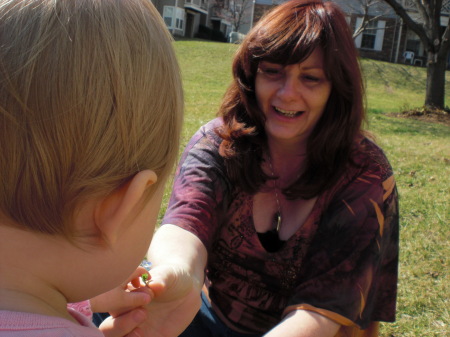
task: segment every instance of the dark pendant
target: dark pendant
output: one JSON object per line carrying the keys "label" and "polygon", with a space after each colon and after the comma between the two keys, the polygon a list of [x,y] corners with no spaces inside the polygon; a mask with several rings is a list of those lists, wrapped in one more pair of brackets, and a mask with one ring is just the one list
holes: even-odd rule
{"label": "dark pendant", "polygon": [[258,235],[259,240],[266,251],[271,252],[276,252],[281,249],[285,242],[284,240],[280,240],[277,232],[275,228],[264,233],[257,233]]}
{"label": "dark pendant", "polygon": [[265,250],[272,253],[277,251],[281,249],[285,242],[285,241],[280,239],[279,236],[278,231],[281,224],[281,215],[277,212],[274,216],[273,223],[274,221],[275,227],[275,228],[264,233],[257,233],[262,246],[263,246]]}

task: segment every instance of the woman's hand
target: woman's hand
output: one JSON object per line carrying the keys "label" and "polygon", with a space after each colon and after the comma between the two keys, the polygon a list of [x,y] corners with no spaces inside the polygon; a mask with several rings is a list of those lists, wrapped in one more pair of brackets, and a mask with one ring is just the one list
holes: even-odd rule
{"label": "woman's hand", "polygon": [[150,275],[151,279],[148,285],[152,292],[155,296],[151,303],[146,306],[147,312],[147,318],[144,324],[140,326],[145,336],[152,337],[176,337],[186,328],[193,319],[201,306],[201,300],[200,293],[202,284],[197,280],[188,274],[184,268],[180,266],[157,266],[151,269]]}
{"label": "woman's hand", "polygon": [[99,328],[106,337],[141,337],[145,336],[144,330],[143,332],[141,328],[137,327],[144,323],[147,318],[147,312],[144,308],[139,308],[130,311],[122,315],[115,317],[110,316],[103,321]]}
{"label": "woman's hand", "polygon": [[159,228],[154,235],[148,254],[148,259],[153,264],[150,273],[150,280],[147,285],[154,295],[150,304],[146,305],[147,313],[147,320],[140,327],[147,337],[176,337],[186,328],[193,319],[201,306],[200,292],[204,281],[204,273],[207,257],[207,252],[202,242],[194,235],[187,231],[176,226],[167,224]]}

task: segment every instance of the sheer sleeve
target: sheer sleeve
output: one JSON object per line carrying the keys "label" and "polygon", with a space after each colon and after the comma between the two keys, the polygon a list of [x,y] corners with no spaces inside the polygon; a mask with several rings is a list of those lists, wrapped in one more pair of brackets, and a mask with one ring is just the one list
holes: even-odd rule
{"label": "sheer sleeve", "polygon": [[202,127],[191,139],[184,151],[177,169],[173,189],[167,210],[162,224],[174,224],[191,232],[199,238],[207,248],[211,245],[213,237],[216,232],[225,211],[225,207],[229,201],[230,186],[224,171],[223,161],[218,152],[220,138],[215,134],[214,129],[220,125],[220,119],[216,119]]}
{"label": "sheer sleeve", "polygon": [[93,313],[91,309],[90,302],[89,300],[85,300],[85,301],[73,303],[68,303],[66,308],[74,310],[82,314],[88,318],[90,320],[92,320],[93,316]]}
{"label": "sheer sleeve", "polygon": [[375,153],[370,157],[371,163],[348,181],[333,195],[320,220],[316,234],[313,238],[302,268],[298,286],[284,313],[297,309],[305,309],[319,312],[343,325],[356,325],[363,329],[367,328],[372,321],[394,321],[396,300],[399,242],[398,223],[398,197],[392,170],[380,150],[379,154]]}

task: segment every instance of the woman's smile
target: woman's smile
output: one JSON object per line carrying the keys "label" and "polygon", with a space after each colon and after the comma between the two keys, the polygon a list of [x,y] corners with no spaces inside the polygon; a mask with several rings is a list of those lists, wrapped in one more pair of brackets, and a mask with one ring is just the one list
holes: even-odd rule
{"label": "woman's smile", "polygon": [[295,64],[285,65],[264,61],[260,62],[255,80],[255,89],[258,105],[266,119],[265,128],[267,136],[273,140],[280,140],[299,143],[305,143],[317,123],[322,115],[331,92],[332,85],[325,73],[322,48],[318,47],[303,61]]}
{"label": "woman's smile", "polygon": [[294,118],[301,115],[305,111],[297,111],[293,110],[293,111],[286,110],[273,106],[273,109],[279,114],[286,117],[290,118]]}

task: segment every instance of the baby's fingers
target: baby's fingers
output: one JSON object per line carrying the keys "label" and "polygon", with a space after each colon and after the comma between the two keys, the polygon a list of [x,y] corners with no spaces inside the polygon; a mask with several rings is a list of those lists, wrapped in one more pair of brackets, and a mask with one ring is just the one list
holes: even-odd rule
{"label": "baby's fingers", "polygon": [[131,274],[126,283],[131,283],[131,284],[134,288],[138,288],[142,286],[141,283],[140,279],[141,275],[148,273],[146,269],[144,267],[140,266],[132,273],[134,274]]}
{"label": "baby's fingers", "polygon": [[133,310],[137,308],[142,307],[151,302],[151,301],[154,296],[152,290],[146,287],[141,287],[143,288],[136,289],[129,292],[125,292],[121,302],[121,306],[115,310],[109,312],[112,317],[117,317],[128,311]]}

